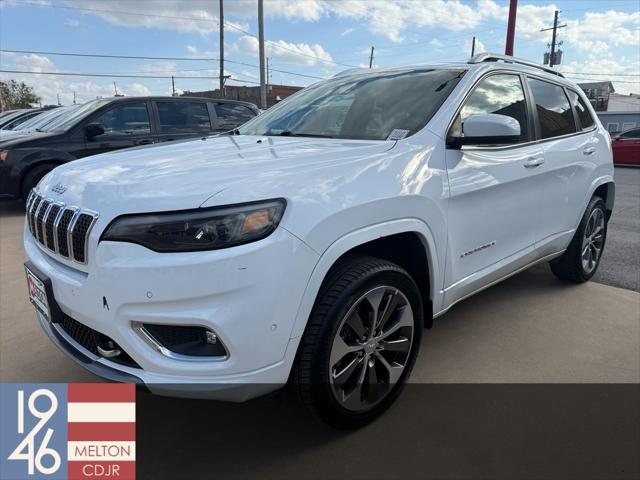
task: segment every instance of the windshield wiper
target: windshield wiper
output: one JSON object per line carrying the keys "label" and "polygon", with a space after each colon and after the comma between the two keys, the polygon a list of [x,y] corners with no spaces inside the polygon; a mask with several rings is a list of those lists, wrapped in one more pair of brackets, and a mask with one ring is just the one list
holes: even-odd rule
{"label": "windshield wiper", "polygon": [[286,130],[279,133],[279,136],[300,137],[308,137],[329,138],[334,138],[333,136],[329,135],[320,134],[308,133],[295,133],[291,131]]}

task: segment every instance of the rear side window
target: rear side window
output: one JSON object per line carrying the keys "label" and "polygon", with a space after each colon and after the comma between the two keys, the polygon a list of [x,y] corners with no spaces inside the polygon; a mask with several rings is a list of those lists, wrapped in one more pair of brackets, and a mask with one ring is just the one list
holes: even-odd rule
{"label": "rear side window", "polygon": [[103,126],[105,130],[105,135],[111,135],[115,136],[149,134],[151,134],[149,117],[145,101],[139,103],[133,103],[117,106],[100,115],[95,121]]}
{"label": "rear side window", "polygon": [[629,139],[640,139],[640,129],[636,129],[624,133],[620,135],[620,138]]}
{"label": "rear side window", "polygon": [[568,90],[569,97],[573,106],[577,113],[581,129],[588,129],[594,125],[594,120],[584,102],[580,96],[574,91]]}
{"label": "rear side window", "polygon": [[195,131],[211,130],[211,123],[206,103],[202,102],[157,102],[157,106],[160,123],[160,133],[189,133]]}
{"label": "rear side window", "polygon": [[216,129],[221,129],[223,130],[232,129],[241,125],[256,116],[253,110],[243,105],[227,103],[219,103],[215,105],[215,110],[218,118],[217,121]]}
{"label": "rear side window", "polygon": [[530,78],[528,79],[537,111],[541,134],[544,139],[570,134],[576,132],[576,128],[571,107],[562,87],[548,82]]}
{"label": "rear side window", "polygon": [[478,114],[500,114],[514,118],[519,122],[521,131],[520,142],[528,141],[528,127],[526,103],[522,84],[519,76],[507,74],[498,74],[489,76],[480,82],[469,97],[462,108],[453,128],[456,129],[463,128],[464,121],[471,115]]}

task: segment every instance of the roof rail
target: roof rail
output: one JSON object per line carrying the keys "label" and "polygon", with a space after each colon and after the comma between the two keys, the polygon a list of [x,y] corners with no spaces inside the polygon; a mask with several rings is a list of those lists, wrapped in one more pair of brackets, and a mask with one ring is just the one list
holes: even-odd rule
{"label": "roof rail", "polygon": [[506,63],[511,63],[524,65],[546,71],[547,72],[564,78],[564,75],[550,67],[544,66],[527,60],[521,59],[511,56],[499,54],[488,53],[484,52],[476,55],[470,58],[467,63],[472,64],[476,64],[486,62],[493,62],[502,61]]}

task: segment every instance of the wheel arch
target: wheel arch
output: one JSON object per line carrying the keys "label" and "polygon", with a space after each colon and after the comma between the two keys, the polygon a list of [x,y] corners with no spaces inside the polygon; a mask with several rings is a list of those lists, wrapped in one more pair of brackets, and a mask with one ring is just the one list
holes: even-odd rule
{"label": "wheel arch", "polygon": [[597,185],[591,196],[598,196],[603,199],[605,203],[607,212],[607,216],[610,217],[612,213],[614,205],[615,197],[615,184],[613,180],[609,180]]}
{"label": "wheel arch", "polygon": [[[431,326],[432,320],[433,303],[439,293],[437,288],[440,271],[434,237],[428,226],[420,220],[412,218],[390,221],[353,231],[337,240],[322,253],[311,275],[298,310],[290,338],[300,337],[304,332],[305,327],[324,280],[331,270],[341,259],[353,254],[365,254],[379,257],[398,264],[412,276],[421,290],[425,311],[425,326]],[[426,260],[421,270],[420,261]],[[395,251],[396,246],[405,250]]]}
{"label": "wheel arch", "polygon": [[25,192],[25,185],[24,183],[28,175],[34,170],[41,167],[47,166],[51,166],[51,170],[67,162],[63,160],[57,160],[53,158],[41,160],[30,164],[20,173],[20,196],[25,199],[29,192]]}

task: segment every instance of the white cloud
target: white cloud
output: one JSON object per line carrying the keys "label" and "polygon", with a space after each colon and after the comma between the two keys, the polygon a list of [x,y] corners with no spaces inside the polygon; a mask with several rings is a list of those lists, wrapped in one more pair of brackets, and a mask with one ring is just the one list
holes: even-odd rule
{"label": "white cloud", "polygon": [[[37,95],[41,96],[43,105],[58,103],[58,94],[62,105],[68,105],[73,103],[73,95],[75,90],[77,103],[82,103],[100,97],[108,97],[114,94],[112,80],[108,79],[92,80],[82,80],[71,77],[59,75],[42,75],[11,73],[0,73],[0,79],[5,80],[13,79],[24,82],[33,87]],[[27,55],[8,53],[2,53],[0,59],[4,68],[8,70],[18,70],[34,72],[58,72],[59,70],[54,63],[46,56],[32,54]],[[127,79],[121,79],[123,83],[118,82],[118,92],[128,96],[142,96],[151,95],[150,87],[138,82],[126,83]]]}
{"label": "white cloud", "polygon": [[347,28],[347,29],[343,31],[340,35],[343,36],[349,35],[349,34],[354,32],[356,30],[353,28]]}
{"label": "white cloud", "polygon": [[[322,63],[332,62],[332,57],[321,45],[317,44],[310,45],[305,43],[290,43],[283,40],[265,42],[265,55],[287,63],[293,63],[313,66]],[[251,56],[255,56],[259,54],[259,46],[257,38],[250,36],[242,36],[232,45],[232,50],[239,53]]]}
{"label": "white cloud", "polygon": [[77,28],[81,25],[80,24],[79,20],[75,19],[68,19],[65,21],[65,25],[70,27],[73,28]]}

